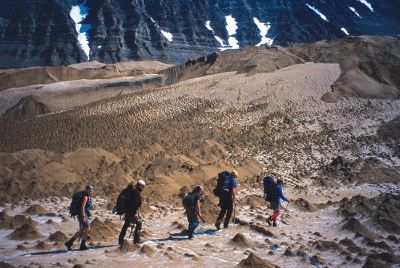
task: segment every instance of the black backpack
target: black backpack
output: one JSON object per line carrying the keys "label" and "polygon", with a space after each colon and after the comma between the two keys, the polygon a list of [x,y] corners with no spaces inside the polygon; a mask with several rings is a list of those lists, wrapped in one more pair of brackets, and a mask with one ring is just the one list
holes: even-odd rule
{"label": "black backpack", "polygon": [[80,191],[78,192],[77,192],[73,195],[71,203],[69,209],[69,213],[71,217],[75,217],[75,216],[79,215],[82,203],[83,197],[85,196],[86,192],[87,191]]}
{"label": "black backpack", "polygon": [[186,195],[182,200],[182,204],[185,209],[192,207],[196,204],[194,204],[195,195],[194,193],[190,193]]}
{"label": "black backpack", "polygon": [[228,171],[224,171],[218,174],[217,185],[214,189],[213,192],[215,196],[220,197],[222,196],[224,191],[227,184],[227,182],[230,178],[231,174]]}
{"label": "black backpack", "polygon": [[269,202],[271,202],[275,200],[277,196],[276,184],[273,178],[274,177],[268,176],[266,177],[265,177],[263,181],[264,191],[264,199]]}
{"label": "black backpack", "polygon": [[119,195],[117,199],[117,202],[113,210],[113,213],[115,213],[118,215],[122,215],[126,213],[127,212],[127,208],[129,204],[131,194],[130,191],[129,186],[123,190],[122,191]]}

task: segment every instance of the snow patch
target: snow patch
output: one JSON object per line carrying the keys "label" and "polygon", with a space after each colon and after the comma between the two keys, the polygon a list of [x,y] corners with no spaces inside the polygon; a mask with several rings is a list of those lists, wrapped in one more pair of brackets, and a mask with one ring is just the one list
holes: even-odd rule
{"label": "snow patch", "polygon": [[360,18],[361,18],[361,17],[354,7],[349,7],[349,9],[353,12]]}
{"label": "snow patch", "polygon": [[206,28],[212,32],[214,32],[214,31],[210,24],[211,22],[210,21],[206,21],[205,26]]}
{"label": "snow patch", "polygon": [[[222,50],[226,49],[227,46],[224,43],[223,39],[218,36],[214,35],[214,37],[219,43],[220,43],[221,47],[220,49]],[[211,23],[210,21],[206,21],[205,26],[208,30],[209,30],[214,34],[214,31],[210,24]]]}
{"label": "snow patch", "polygon": [[341,28],[342,31],[347,35],[349,35],[348,31],[344,28]]}
{"label": "snow patch", "polygon": [[234,17],[231,16],[233,15],[227,15],[229,16],[225,16],[226,24],[226,28],[229,36],[228,41],[228,46],[226,47],[222,47],[221,50],[230,49],[239,49],[238,40],[232,35],[235,35],[238,28],[237,23]]}
{"label": "snow patch", "polygon": [[308,4],[306,4],[307,6],[308,7],[321,17],[322,19],[328,22],[328,20],[326,16],[319,11],[319,10],[312,6]]}
{"label": "snow patch", "polygon": [[225,16],[226,22],[226,28],[229,36],[235,35],[238,28],[236,20],[231,16],[233,15],[228,15],[230,16]]}
{"label": "snow patch", "polygon": [[269,22],[265,23],[264,23],[260,21],[255,17],[253,19],[254,22],[257,26],[260,31],[261,41],[255,46],[258,46],[266,44],[269,46],[271,46],[273,42],[273,39],[267,37],[268,32],[271,27],[271,25]]}
{"label": "snow patch", "polygon": [[368,1],[364,0],[356,0],[359,2],[363,4],[368,7],[371,11],[372,12],[374,12],[374,10],[372,6]]}
{"label": "snow patch", "polygon": [[80,44],[82,49],[85,53],[87,56],[89,61],[90,54],[90,50],[88,38],[88,31],[91,27],[91,25],[89,24],[82,24],[81,22],[87,17],[88,13],[88,9],[85,5],[85,3],[82,4],[78,6],[72,6],[72,8],[70,12],[70,17],[74,20],[75,24],[76,30],[78,33],[78,40]]}
{"label": "snow patch", "polygon": [[239,49],[238,41],[234,36],[233,38],[232,36],[228,38],[228,40],[229,48],[234,49]]}
{"label": "snow patch", "polygon": [[168,41],[172,42],[173,38],[173,37],[172,33],[161,30],[160,30],[162,34]]}
{"label": "snow patch", "polygon": [[217,37],[219,36],[214,36],[217,41],[221,44],[221,49],[225,47],[225,45],[222,39],[223,38]]}

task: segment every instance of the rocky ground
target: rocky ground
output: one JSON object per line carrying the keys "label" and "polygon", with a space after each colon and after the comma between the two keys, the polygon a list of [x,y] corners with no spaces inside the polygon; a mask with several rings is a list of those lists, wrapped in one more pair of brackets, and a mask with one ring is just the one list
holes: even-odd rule
{"label": "rocky ground", "polygon": [[[16,266],[58,266],[71,267],[75,265],[121,267],[169,266],[254,267],[395,267],[399,265],[399,201],[400,161],[398,153],[398,133],[399,99],[340,97],[334,102],[325,102],[322,98],[342,75],[340,64],[334,63],[303,63],[281,68],[275,71],[247,73],[221,72],[187,80],[167,86],[143,89],[121,95],[71,107],[68,111],[55,111],[16,120],[3,116],[0,120],[0,198],[2,210],[0,217],[0,244],[1,260]],[[122,249],[115,245],[122,222],[111,211],[117,194],[133,179],[146,179],[148,185],[144,192],[144,243],[137,247],[127,244]],[[77,251],[67,252],[63,251],[63,242],[75,229],[77,224],[67,217],[67,208],[70,196],[89,181],[97,184],[91,250],[84,253]],[[218,171],[238,169],[240,182],[237,209],[237,222],[228,229],[216,232],[213,225],[218,210],[217,201],[212,192]],[[268,227],[265,220],[270,210],[262,199],[261,182],[265,173],[281,177],[286,181],[284,191],[292,201],[279,228]],[[187,226],[179,198],[198,182],[206,187],[203,208],[207,223],[200,226],[194,240],[187,240],[180,232]],[[48,98],[42,105],[54,108],[59,100]]]}

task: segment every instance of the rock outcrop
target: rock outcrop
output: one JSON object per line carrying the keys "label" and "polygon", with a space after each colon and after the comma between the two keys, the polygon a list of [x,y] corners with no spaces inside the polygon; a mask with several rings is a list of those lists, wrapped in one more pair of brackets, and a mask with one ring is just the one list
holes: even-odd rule
{"label": "rock outcrop", "polygon": [[334,39],[352,35],[397,35],[400,31],[400,21],[396,12],[399,8],[399,3],[392,1],[374,1],[370,4],[365,4],[361,1],[332,1],[308,3],[293,0],[287,1],[221,1],[202,1],[166,0],[162,1],[114,0],[97,1],[93,0],[72,0],[34,1],[26,0],[14,1],[8,0],[3,3],[0,13],[0,68],[10,68],[43,65],[58,65],[93,60],[110,63],[132,59],[155,59],[168,62],[180,62],[222,49],[261,45],[288,45],[326,39]]}

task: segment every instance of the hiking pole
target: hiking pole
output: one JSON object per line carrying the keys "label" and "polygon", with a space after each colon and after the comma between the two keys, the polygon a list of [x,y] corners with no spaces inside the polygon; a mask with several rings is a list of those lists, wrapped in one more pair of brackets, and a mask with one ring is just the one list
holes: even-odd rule
{"label": "hiking pole", "polygon": [[236,201],[233,208],[233,218],[232,221],[233,219],[233,224],[236,224]]}
{"label": "hiking pole", "polygon": [[198,213],[197,209],[195,209],[195,212],[200,219],[201,219],[203,223],[207,223],[206,222],[202,216],[200,216],[199,211]]}
{"label": "hiking pole", "polygon": [[233,220],[232,218],[233,224],[236,224],[236,199],[234,202],[234,209],[233,214],[234,212],[233,216]]}
{"label": "hiking pole", "polygon": [[283,217],[284,216],[286,211],[288,207],[290,202],[287,202],[287,204],[283,213],[282,212],[281,220],[279,222],[278,227],[282,221]]}
{"label": "hiking pole", "polygon": [[130,228],[131,226],[131,231],[128,239],[130,239],[133,232],[134,225],[132,223],[131,225]]}

